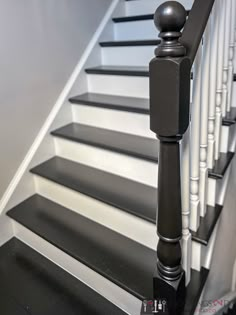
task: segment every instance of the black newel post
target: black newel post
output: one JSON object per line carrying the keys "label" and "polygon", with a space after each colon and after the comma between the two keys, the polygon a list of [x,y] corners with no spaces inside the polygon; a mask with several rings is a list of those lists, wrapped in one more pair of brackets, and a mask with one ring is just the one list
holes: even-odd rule
{"label": "black newel post", "polygon": [[159,238],[159,242],[157,248],[157,266],[156,273],[154,277],[154,298],[166,298],[168,302],[169,314],[174,315],[181,314],[185,300],[185,275],[181,265],[181,260],[182,256],[180,243],[182,234],[181,194],[180,175],[180,154],[179,143],[188,127],[189,123],[190,81],[191,64],[185,48],[178,40],[182,36],[181,31],[186,21],[186,12],[183,6],[177,2],[173,1],[168,1],[160,6],[157,10],[154,17],[155,25],[160,32],[159,36],[162,40],[161,44],[156,48],[155,53],[156,57],[150,62],[150,127],[152,131],[156,133],[160,143],[158,186],[158,200],[157,231]]}

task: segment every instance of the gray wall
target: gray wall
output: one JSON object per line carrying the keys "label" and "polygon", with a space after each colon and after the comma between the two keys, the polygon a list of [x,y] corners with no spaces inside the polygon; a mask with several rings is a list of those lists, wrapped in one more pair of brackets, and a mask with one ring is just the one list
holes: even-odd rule
{"label": "gray wall", "polygon": [[109,6],[112,0],[0,0],[0,101],[0,199],[3,194],[38,133],[56,100],[77,63]]}

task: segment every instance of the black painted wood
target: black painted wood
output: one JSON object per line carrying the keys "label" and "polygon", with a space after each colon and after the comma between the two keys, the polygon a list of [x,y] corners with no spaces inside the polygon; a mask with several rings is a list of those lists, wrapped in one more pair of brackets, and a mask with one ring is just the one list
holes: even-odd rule
{"label": "black painted wood", "polygon": [[155,39],[151,40],[136,40],[118,41],[114,41],[100,42],[100,46],[103,47],[117,47],[140,46],[155,46],[159,44],[161,40]]}
{"label": "black painted wood", "polygon": [[206,246],[207,246],[211,236],[218,221],[223,208],[223,206],[219,205],[214,206],[216,207],[207,206],[207,211],[205,216],[200,218],[200,225],[197,231],[198,232],[191,231],[192,237],[193,240]]}
{"label": "black painted wood", "polygon": [[149,20],[153,20],[154,14],[147,14],[143,15],[127,16],[121,17],[117,17],[113,18],[113,22],[117,23],[126,22],[140,21]]}
{"label": "black painted wood", "polygon": [[91,167],[58,157],[55,157],[32,169],[31,172],[38,175],[81,193],[89,196],[116,207],[149,221],[155,222],[156,218],[156,188],[142,184],[116,175]]}
{"label": "black painted wood", "polygon": [[[136,296],[141,299],[148,297],[152,297],[152,288],[153,268],[156,262],[156,252],[145,247],[109,229],[73,212],[38,195],[34,195],[8,212],[9,216],[32,231],[88,266],[94,270]],[[84,298],[84,290],[74,289],[73,278],[65,282],[64,277],[60,276],[61,270],[57,272],[51,269],[58,268],[41,256],[30,249],[27,259],[33,260],[33,264],[40,265],[42,259],[46,261],[42,272],[38,272],[37,282],[41,279],[53,278],[53,287],[58,286],[57,279],[59,279],[59,284],[63,283],[62,287],[59,285],[60,290],[69,290],[75,294],[82,291]],[[208,271],[202,267],[201,273],[193,270],[191,271],[191,281],[187,289],[187,297],[185,309],[190,312],[186,314],[193,314],[198,302],[207,278]],[[12,280],[16,281],[16,290],[22,287],[22,282],[17,277]],[[55,313],[40,313],[39,315],[50,315]],[[104,312],[103,314],[123,314],[114,312],[115,313]],[[21,247],[19,249],[19,255],[23,255]],[[38,297],[39,294],[37,290],[37,302],[41,301]],[[91,301],[88,296],[86,306]],[[5,273],[5,277],[9,280],[9,275]],[[21,294],[28,295],[27,290]],[[50,290],[50,286],[46,290],[45,294]],[[69,312],[64,315],[75,314]],[[6,262],[7,268],[11,266]],[[14,282],[8,282],[14,286]],[[14,273],[9,273],[14,277]],[[79,287],[81,284],[76,282]],[[91,314],[101,314],[95,313],[91,312]],[[18,315],[26,315],[22,313]]]}
{"label": "black painted wood", "polygon": [[209,271],[208,269],[202,267],[200,273],[196,271],[192,271],[191,274],[191,281],[187,288],[186,293],[186,301],[184,310],[183,315],[194,314],[194,312],[198,304],[201,294],[202,291],[204,287],[208,277]]}
{"label": "black painted wood", "polygon": [[187,48],[187,55],[190,59],[192,64],[193,64],[197,51],[207,24],[212,8],[214,4],[215,0],[201,1],[203,0],[195,0],[194,2],[186,23],[184,27],[182,36],[179,41]]}
{"label": "black painted wood", "polygon": [[222,122],[224,126],[230,126],[234,124],[235,124],[236,120],[236,107],[231,107],[231,108],[230,112],[227,112],[225,117],[223,117],[223,121]]}
{"label": "black painted wood", "polygon": [[147,297],[152,297],[152,280],[156,257],[155,251],[144,246],[80,215],[48,200],[36,195],[17,206],[8,213],[9,216],[43,238],[76,259],[123,288],[140,299]]}
{"label": "black painted wood", "polygon": [[220,153],[220,157],[219,158],[215,163],[215,165],[213,169],[209,170],[209,178],[218,179],[222,179],[228,168],[234,156],[234,152],[230,152],[226,153]]}
{"label": "black painted wood", "polygon": [[[139,183],[134,182],[124,178],[101,171],[91,167],[83,165],[57,157],[46,162],[32,170],[32,172],[40,176],[44,177],[57,183],[97,199],[103,202],[114,206],[142,218],[155,224],[156,222],[156,189]],[[199,230],[195,234],[193,231],[193,240],[202,244],[207,245],[214,228],[220,214],[220,205],[215,208],[208,207],[207,215],[201,219]]]}
{"label": "black painted wood", "polygon": [[98,315],[111,314],[121,315],[126,314],[94,291],[78,280],[70,275],[47,259],[14,237],[0,248],[0,270],[1,286],[0,291],[1,295],[0,304],[0,311],[1,315],[50,315],[54,314],[61,315],[81,315],[96,314]]}
{"label": "black painted wood", "polygon": [[149,76],[149,72],[147,67],[137,66],[99,66],[97,67],[88,68],[84,71],[89,74],[96,74],[111,75],[130,76],[140,76],[147,77]]}
{"label": "black painted wood", "polygon": [[78,104],[109,109],[132,112],[136,113],[145,114],[149,114],[149,100],[147,99],[129,97],[125,97],[112,95],[96,94],[90,93],[87,93],[80,95],[70,98],[69,101],[74,104]]}
{"label": "black painted wood", "polygon": [[106,129],[99,128],[80,124],[72,123],[68,125],[58,129],[52,132],[52,135],[62,138],[85,144],[91,145],[100,148],[105,149],[139,158],[156,163],[157,161],[158,144],[157,140],[134,135],[115,131]]}

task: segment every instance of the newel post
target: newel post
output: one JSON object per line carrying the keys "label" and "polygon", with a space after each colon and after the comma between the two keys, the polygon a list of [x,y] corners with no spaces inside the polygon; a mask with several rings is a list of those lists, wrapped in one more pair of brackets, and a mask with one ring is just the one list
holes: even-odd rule
{"label": "newel post", "polygon": [[186,12],[183,6],[175,1],[168,1],[160,6],[157,10],[154,17],[154,21],[157,28],[160,32],[159,36],[162,40],[161,44],[156,48],[155,53],[156,57],[150,62],[150,128],[155,133],[160,141],[158,187],[158,202],[157,225],[157,233],[159,237],[159,242],[157,248],[157,265],[156,272],[154,276],[154,298],[166,298],[168,305],[170,315],[176,315],[181,314],[185,300],[185,275],[181,265],[182,255],[181,251],[182,227],[181,183],[180,178],[180,142],[189,125],[190,82],[191,62],[187,54],[185,47],[178,41],[181,36],[181,31],[186,21]]}

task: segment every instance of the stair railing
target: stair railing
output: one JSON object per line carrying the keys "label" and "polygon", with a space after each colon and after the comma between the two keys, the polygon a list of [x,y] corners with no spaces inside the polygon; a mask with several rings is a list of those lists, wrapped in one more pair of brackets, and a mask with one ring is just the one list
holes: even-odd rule
{"label": "stair railing", "polygon": [[[160,33],[161,42],[155,51],[155,57],[150,63],[150,127],[160,141],[159,157],[158,190],[157,231],[159,238],[157,249],[157,266],[154,277],[154,298],[166,298],[170,315],[182,314],[184,307],[186,286],[190,282],[191,268],[200,269],[201,261],[191,263],[192,251],[190,230],[197,231],[200,223],[200,217],[206,214],[208,195],[208,169],[214,168],[214,163],[220,157],[222,118],[231,108],[233,73],[233,60],[235,44],[234,40],[235,32],[235,0],[195,0],[188,17],[184,8],[181,4],[175,1],[169,1],[159,6],[154,16],[154,22]],[[190,92],[191,85],[191,75],[193,76],[192,96]],[[228,30],[230,35],[225,36]]]}

